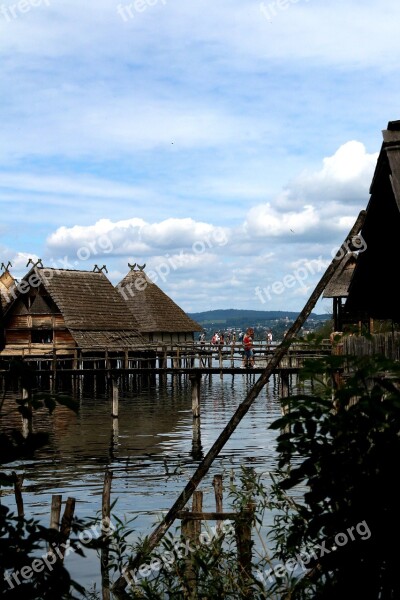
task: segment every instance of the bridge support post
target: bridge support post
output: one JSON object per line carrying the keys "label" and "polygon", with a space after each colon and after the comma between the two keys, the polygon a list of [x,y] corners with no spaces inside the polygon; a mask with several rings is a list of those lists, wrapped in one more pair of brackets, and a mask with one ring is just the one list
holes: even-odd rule
{"label": "bridge support post", "polygon": [[201,373],[190,374],[191,387],[192,397],[192,409],[193,419],[201,418],[200,417],[201,410],[200,407],[201,382]]}
{"label": "bridge support post", "polygon": [[119,406],[119,395],[118,382],[116,378],[112,377],[111,378],[112,400],[112,415],[113,419],[114,419],[118,418]]}

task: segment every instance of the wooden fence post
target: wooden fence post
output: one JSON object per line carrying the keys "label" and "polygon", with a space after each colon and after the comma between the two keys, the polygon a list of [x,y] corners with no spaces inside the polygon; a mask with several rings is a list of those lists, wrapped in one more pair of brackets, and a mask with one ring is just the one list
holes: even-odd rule
{"label": "wooden fence post", "polygon": [[[216,513],[223,513],[223,494],[222,475],[215,475],[213,479],[213,484],[215,496],[216,506]],[[222,521],[217,521],[216,526],[218,531],[220,530],[222,525]]]}
{"label": "wooden fence post", "polygon": [[24,479],[23,475],[19,475],[13,470],[12,474],[14,482],[14,490],[17,508],[17,512],[19,517],[24,517],[24,506],[23,502],[22,491],[23,479]]}
{"label": "wooden fence post", "polygon": [[[188,518],[182,520],[182,536],[188,546],[197,549],[201,532],[201,520],[195,520],[190,518],[190,512]],[[188,598],[197,598],[197,589],[196,581],[197,575],[192,556],[188,555],[185,560],[186,566],[186,589]],[[203,512],[203,492],[200,491],[196,491],[193,496],[192,512],[201,513]]]}
{"label": "wooden fence post", "polygon": [[110,600],[110,586],[109,563],[109,540],[106,539],[110,532],[111,500],[112,471],[107,468],[105,473],[102,496],[102,522],[101,527],[103,539],[103,546],[101,552],[101,565],[102,587],[103,600]]}
{"label": "wooden fence post", "polygon": [[[75,498],[69,497],[67,500],[64,511],[63,516],[61,520],[60,532],[64,543],[69,539],[70,531],[75,508]],[[60,556],[61,554],[63,560],[65,552],[65,548],[63,545],[59,550]]]}
{"label": "wooden fence post", "polygon": [[250,467],[245,469],[247,477],[244,483],[244,489],[249,495],[248,501],[245,509],[239,515],[235,522],[235,534],[237,546],[238,564],[240,572],[240,577],[243,588],[243,598],[252,598],[252,592],[249,586],[252,580],[252,549],[253,545],[252,536],[252,528],[254,519],[255,505],[252,494],[254,486],[254,479],[255,473],[254,468]]}

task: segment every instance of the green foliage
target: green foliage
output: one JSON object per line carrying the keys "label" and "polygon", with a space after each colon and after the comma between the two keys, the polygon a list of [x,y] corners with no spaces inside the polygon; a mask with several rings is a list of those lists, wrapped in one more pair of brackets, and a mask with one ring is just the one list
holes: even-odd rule
{"label": "green foliage", "polygon": [[[275,422],[272,427],[283,431],[278,439],[280,466],[287,474],[278,482],[281,490],[293,490],[305,485],[304,504],[296,507],[284,529],[278,522],[277,532],[279,547],[278,558],[283,561],[298,554],[307,546],[324,543],[328,551],[311,559],[307,578],[303,577],[295,584],[291,597],[295,599],[316,598],[331,599],[335,598],[392,599],[400,596],[400,584],[397,574],[397,553],[393,551],[400,534],[400,520],[399,511],[400,493],[394,476],[400,456],[400,368],[398,363],[393,363],[381,357],[366,357],[362,359],[332,356],[308,364],[303,374],[303,378],[313,378],[316,392],[311,395],[297,395],[289,398],[290,412]],[[367,527],[371,535],[357,536],[357,526],[364,531]],[[346,535],[347,543],[341,545]]]}

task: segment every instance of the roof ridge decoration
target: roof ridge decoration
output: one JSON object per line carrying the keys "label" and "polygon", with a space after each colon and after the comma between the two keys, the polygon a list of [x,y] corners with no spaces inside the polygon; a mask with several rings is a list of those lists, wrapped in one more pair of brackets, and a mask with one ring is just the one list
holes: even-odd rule
{"label": "roof ridge decoration", "polygon": [[0,268],[5,272],[9,271],[9,267],[11,267],[13,266],[11,262],[12,261],[8,261],[7,266],[3,261],[1,264]]}
{"label": "roof ridge decoration", "polygon": [[43,267],[42,259],[39,258],[35,264],[34,260],[31,258],[30,257],[26,265],[27,268],[31,263],[33,266],[33,268],[38,267],[44,268]]}
{"label": "roof ridge decoration", "polygon": [[93,272],[98,273],[105,271],[107,274],[108,272],[106,265],[103,265],[100,269],[96,263],[94,266]]}
{"label": "roof ridge decoration", "polygon": [[146,266],[146,263],[142,264],[144,265],[139,265],[138,263],[134,263],[132,266],[128,261],[128,266],[130,269],[130,271],[135,271],[137,266],[139,272],[143,272]]}

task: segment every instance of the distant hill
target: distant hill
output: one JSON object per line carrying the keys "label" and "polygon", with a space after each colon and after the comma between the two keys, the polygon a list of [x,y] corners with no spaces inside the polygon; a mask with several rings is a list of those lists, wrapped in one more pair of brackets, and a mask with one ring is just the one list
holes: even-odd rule
{"label": "distant hill", "polygon": [[[218,309],[216,310],[207,311],[196,313],[189,313],[189,316],[203,326],[218,325],[225,326],[240,327],[252,325],[253,326],[275,320],[282,320],[284,319],[295,320],[300,312],[282,311],[263,311],[251,310],[229,309]],[[330,314],[320,314],[311,313],[309,318],[318,321],[324,321],[331,318]]]}

